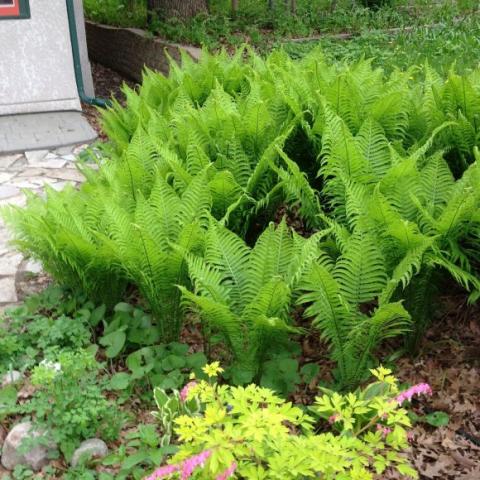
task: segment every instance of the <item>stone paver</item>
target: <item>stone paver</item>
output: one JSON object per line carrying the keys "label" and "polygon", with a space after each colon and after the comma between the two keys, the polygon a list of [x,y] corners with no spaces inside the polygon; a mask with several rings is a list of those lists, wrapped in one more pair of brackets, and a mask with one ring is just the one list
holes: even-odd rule
{"label": "stone paver", "polygon": [[[80,111],[64,111],[62,112],[54,112],[12,115],[0,115],[0,152],[14,152],[23,150],[30,151],[40,157],[44,151],[45,155],[56,146],[63,146],[75,143],[90,143],[96,138],[96,134]],[[66,154],[60,152],[60,156],[72,154],[71,150]]]}
{"label": "stone paver", "polygon": [[[24,206],[26,201],[23,191],[25,189],[38,193],[42,193],[45,185],[49,185],[56,190],[60,190],[69,184],[78,185],[84,177],[75,169],[75,158],[88,146],[85,144],[59,148],[51,150],[39,150],[29,151],[23,154],[12,154],[4,155],[0,153],[0,207],[8,205]],[[24,258],[9,244],[11,237],[2,219],[0,217],[0,308],[17,303],[18,296],[17,280],[24,272],[41,273],[41,266],[37,263]]]}

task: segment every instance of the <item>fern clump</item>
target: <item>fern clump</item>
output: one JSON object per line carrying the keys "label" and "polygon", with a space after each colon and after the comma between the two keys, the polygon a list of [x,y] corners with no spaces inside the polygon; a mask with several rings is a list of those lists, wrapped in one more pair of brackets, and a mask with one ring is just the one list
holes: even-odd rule
{"label": "fern clump", "polygon": [[121,301],[126,285],[126,280],[121,271],[113,262],[112,252],[104,249],[98,234],[103,230],[102,221],[104,208],[101,196],[88,194],[88,184],[79,191],[69,186],[59,192],[47,186],[45,198],[27,191],[27,205],[25,209],[15,206],[5,207],[2,213],[4,218],[14,233],[14,244],[22,252],[42,262],[43,266],[58,282],[73,289],[85,292],[92,300],[112,306]]}
{"label": "fern clump", "polygon": [[179,339],[183,318],[177,285],[188,285],[187,265],[184,258],[185,253],[200,254],[203,248],[204,232],[211,206],[211,200],[207,180],[207,168],[191,182],[181,196],[159,175],[148,199],[139,194],[134,212],[129,213],[113,202],[106,201],[104,220],[108,234],[102,238],[104,248],[113,252],[114,261],[124,273],[138,288],[148,302],[159,328],[162,342],[169,342]]}
{"label": "fern clump", "polygon": [[391,302],[390,285],[391,278],[387,275],[386,262],[374,236],[365,231],[357,230],[340,244],[339,256],[333,256],[325,251],[301,282],[300,288],[304,293],[298,301],[302,304],[307,304],[305,316],[312,319],[313,327],[319,329],[323,338],[329,343],[333,359],[337,362],[336,378],[340,387],[345,388],[354,386],[364,379],[372,360],[374,351],[383,340],[400,335],[409,330],[411,322],[411,317],[400,302]]}
{"label": "fern clump", "polygon": [[[363,59],[353,64],[329,64],[317,49],[299,61],[278,50],[263,59],[246,46],[233,55],[204,53],[197,64],[184,54],[180,66],[172,61],[169,77],[146,69],[143,84],[136,91],[125,86],[126,107],[116,102],[103,113],[104,128],[109,140],[89,155],[96,167],[82,166],[86,181],[80,188],[56,192],[48,188],[46,198],[30,196],[26,209],[11,207],[5,213],[20,249],[42,261],[49,272],[62,284],[85,291],[91,298],[113,306],[121,298],[128,284],[134,284],[154,313],[163,341],[177,340],[183,323],[182,299],[199,310],[207,346],[213,333],[219,333],[232,361],[231,376],[241,383],[259,375],[266,352],[278,339],[298,330],[288,317],[298,292],[310,318],[330,344],[339,383],[347,388],[361,380],[372,362],[375,348],[385,338],[411,331],[413,340],[418,339],[432,314],[427,307],[445,271],[469,293],[472,302],[480,296],[479,265],[479,159],[480,69],[460,76],[453,70],[443,79],[427,65],[387,74]],[[277,229],[269,225],[282,205],[292,208],[313,235],[306,241],[288,230],[283,222]]]}
{"label": "fern clump", "polygon": [[235,383],[245,383],[256,377],[269,350],[289,334],[298,332],[289,317],[293,297],[297,291],[300,280],[318,254],[319,233],[306,240],[290,231],[283,220],[278,227],[270,225],[261,235],[253,248],[248,247],[241,238],[212,220],[206,235],[204,257],[186,255],[194,292],[181,288],[185,300],[199,312],[207,342],[213,333],[219,333],[232,356],[233,364],[229,372]]}

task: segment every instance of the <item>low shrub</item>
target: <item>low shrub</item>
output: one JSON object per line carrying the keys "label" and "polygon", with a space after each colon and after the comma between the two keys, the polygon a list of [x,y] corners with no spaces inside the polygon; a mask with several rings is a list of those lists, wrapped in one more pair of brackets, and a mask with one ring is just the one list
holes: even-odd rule
{"label": "low shrub", "polygon": [[[203,381],[187,385],[184,394],[187,401],[197,398],[203,405],[202,415],[184,415],[176,418],[174,431],[179,440],[179,450],[166,466],[161,467],[148,476],[149,480],[164,478],[238,478],[259,479],[312,478],[320,476],[326,479],[374,478],[374,474],[380,475],[390,468],[407,477],[417,478],[417,474],[402,454],[408,447],[407,428],[411,425],[407,412],[402,406],[405,400],[411,399],[414,394],[431,393],[429,385],[423,384],[401,393],[396,381],[388,369],[371,370],[377,380],[365,388],[343,396],[325,389],[310,408],[311,414],[279,398],[270,390],[253,385],[245,387],[231,387]],[[217,363],[204,368],[211,379],[221,371]],[[329,426],[330,431],[318,434],[317,429],[319,416],[323,428]]]}
{"label": "low shrub", "polygon": [[117,438],[121,423],[121,416],[114,403],[108,400],[102,393],[102,384],[97,382],[97,377],[100,367],[94,357],[94,351],[85,350],[74,352],[61,352],[54,361],[44,361],[32,370],[31,383],[39,388],[29,401],[18,407],[19,412],[33,415],[34,423],[43,428],[60,449],[68,461],[81,441],[94,437],[99,436],[106,440],[113,440]]}

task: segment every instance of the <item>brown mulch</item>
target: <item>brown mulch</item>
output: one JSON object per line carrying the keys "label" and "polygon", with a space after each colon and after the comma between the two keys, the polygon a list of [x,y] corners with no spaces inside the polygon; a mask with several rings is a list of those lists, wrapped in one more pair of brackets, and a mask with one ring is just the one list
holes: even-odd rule
{"label": "brown mulch", "polygon": [[468,306],[464,294],[454,294],[442,299],[442,317],[435,322],[427,333],[416,358],[401,358],[397,364],[397,376],[404,382],[411,384],[427,382],[431,385],[433,392],[432,397],[422,398],[412,404],[418,416],[441,410],[449,415],[450,420],[447,426],[434,428],[425,423],[417,423],[413,429],[412,450],[409,455],[412,462],[419,472],[422,479],[442,479],[469,480],[480,479],[480,306]]}

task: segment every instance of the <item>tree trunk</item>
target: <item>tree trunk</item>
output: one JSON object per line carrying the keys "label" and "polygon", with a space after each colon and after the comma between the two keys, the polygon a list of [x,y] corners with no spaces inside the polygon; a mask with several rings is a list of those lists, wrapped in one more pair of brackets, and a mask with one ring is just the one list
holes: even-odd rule
{"label": "tree trunk", "polygon": [[159,15],[162,18],[176,17],[182,19],[188,19],[200,13],[207,13],[207,4],[206,0],[154,0],[152,1],[154,9]]}

